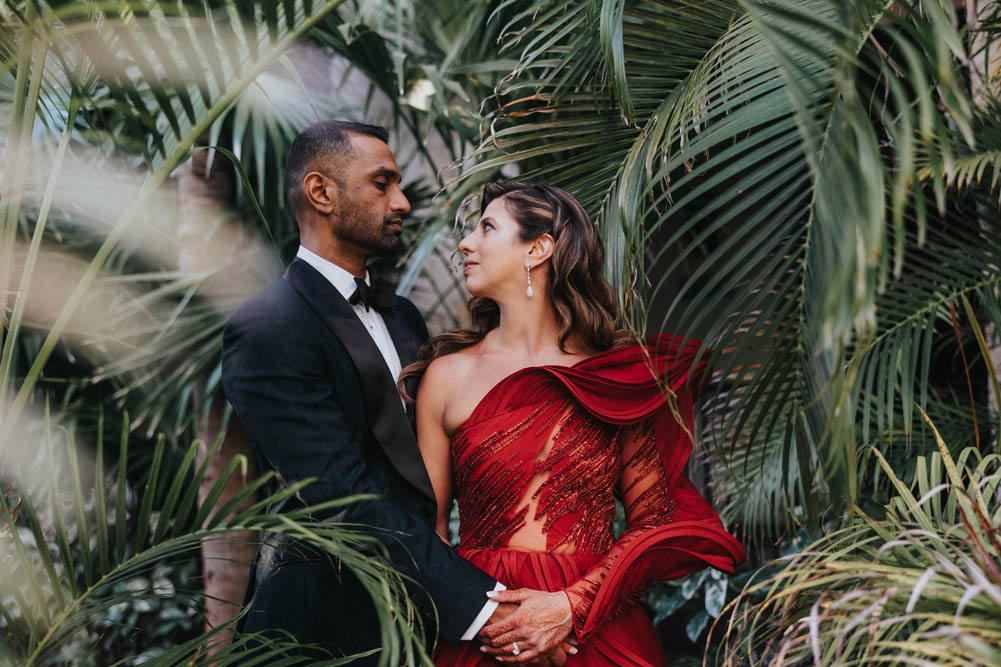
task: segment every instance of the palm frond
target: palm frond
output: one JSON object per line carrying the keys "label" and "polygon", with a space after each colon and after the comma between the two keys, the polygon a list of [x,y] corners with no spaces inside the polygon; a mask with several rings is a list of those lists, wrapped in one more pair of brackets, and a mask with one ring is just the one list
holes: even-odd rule
{"label": "palm frond", "polygon": [[[24,424],[23,442],[43,441],[44,447],[33,449],[5,444],[1,473],[5,491],[0,500],[3,522],[0,538],[4,567],[2,591],[5,601],[2,625],[20,664],[43,664],[98,614],[118,604],[156,593],[148,590],[132,591],[122,583],[148,572],[161,562],[197,557],[205,540],[246,540],[247,532],[265,531],[290,536],[324,552],[356,574],[377,605],[383,637],[382,664],[393,664],[398,656],[405,656],[408,664],[429,663],[421,638],[421,622],[406,590],[406,581],[381,557],[378,539],[366,527],[313,520],[313,515],[361,500],[352,496],[300,511],[278,515],[266,513],[265,508],[302,489],[307,479],[240,510],[240,500],[270,481],[272,473],[256,479],[241,495],[213,511],[215,500],[232,477],[246,468],[246,461],[237,456],[214,482],[198,512],[193,507],[207,467],[192,468],[200,442],[191,443],[173,480],[162,479],[164,442],[161,437],[140,489],[127,489],[129,425],[126,415],[118,445],[118,473],[109,491],[104,472],[103,437],[92,457],[77,442],[71,425],[62,426],[49,414]],[[204,664],[243,650],[247,641],[263,642],[263,651],[274,660],[297,645],[292,641],[270,642],[254,635],[243,637],[222,656],[208,657],[204,650],[218,638],[219,627],[157,658],[156,664]],[[180,590],[175,594],[196,599],[195,590]]]}
{"label": "palm frond", "polygon": [[991,192],[998,191],[998,200],[1001,204],[1001,191],[998,186],[1001,181],[1001,105],[1001,98],[986,97],[981,108],[977,109],[973,123],[973,133],[977,139],[975,150],[961,145],[949,161],[940,161],[939,166],[940,173],[936,173],[935,168],[927,163],[917,171],[917,177],[923,181],[932,181],[937,177],[944,180],[945,186],[961,192],[971,189],[984,190]]}
{"label": "palm frond", "polygon": [[[117,245],[177,165],[187,157],[192,147],[230,105],[300,37],[342,2],[304,3],[300,1],[277,3],[269,11],[251,12],[247,22],[236,4],[226,2],[221,8],[232,20],[223,27],[212,19],[214,11],[208,4],[192,8],[182,5],[137,5],[124,12],[104,14],[97,8],[72,3],[37,15],[31,2],[19,28],[23,43],[12,64],[18,70],[18,88],[25,88],[30,77],[33,92],[26,107],[20,107],[21,99],[15,94],[15,116],[29,119],[13,130],[21,137],[34,118],[38,87],[44,79],[48,50],[69,53],[87,66],[76,65],[73,71],[97,72],[111,90],[125,91],[117,98],[122,116],[146,130],[151,140],[145,151],[152,171],[136,197],[125,205],[50,331],[9,408],[13,416],[23,409],[49,357],[86,292]],[[4,196],[4,262],[9,267],[19,203]],[[4,184],[18,192],[27,160],[6,164]],[[173,56],[194,45],[199,57],[177,62]],[[18,321],[5,342],[8,347],[17,339]],[[4,396],[11,378],[8,374],[0,379]],[[139,91],[148,89],[150,97],[145,100]]]}
{"label": "palm frond", "polygon": [[[736,3],[719,1],[692,6],[686,3],[627,3],[618,11],[616,3],[604,3],[600,17],[592,13],[592,3],[534,3],[512,19],[502,32],[509,35],[505,50],[522,49],[517,66],[497,88],[495,109],[484,119],[489,128],[475,153],[476,163],[460,176],[479,185],[506,164],[519,166],[520,178],[551,181],[576,195],[595,220],[608,249],[607,276],[627,308],[634,326],[642,329],[644,324],[635,307],[639,301],[631,293],[644,275],[645,240],[635,225],[635,179],[647,180],[661,134],[655,126],[676,103],[675,90],[699,65],[706,53],[727,33]],[[627,94],[624,85],[629,84],[629,109],[618,108],[615,101]],[[623,61],[618,54],[628,44],[630,57]]]}
{"label": "palm frond", "polygon": [[749,1],[741,3],[530,3],[505,26],[505,50],[520,50],[518,64],[499,86],[474,163],[461,174],[468,183],[505,165],[519,166],[521,178],[547,180],[574,192],[597,221],[609,254],[609,275],[634,329],[669,329],[705,339],[720,377],[709,400],[709,438],[749,489],[764,480],[774,460],[783,460],[783,476],[770,475],[787,507],[815,519],[828,504],[852,503],[859,491],[856,421],[868,421],[872,404],[879,432],[892,434],[898,406],[909,436],[915,405],[927,397],[931,337],[949,334],[942,317],[948,300],[997,283],[996,230],[968,176],[993,158],[979,142],[990,126],[973,108],[959,72],[968,59],[957,14],[933,1],[899,4],[821,0],[802,3]]}
{"label": "palm frond", "polygon": [[845,527],[829,533],[799,553],[773,563],[760,572],[761,581],[751,581],[732,605],[732,614],[720,632],[725,645],[717,656],[720,665],[743,664],[747,659],[786,664],[804,661],[827,665],[892,662],[962,665],[990,665],[1001,656],[1001,575],[997,562],[1001,549],[996,536],[1001,522],[1001,457],[981,454],[974,448],[965,448],[955,460],[930,421],[939,451],[918,458],[913,484],[904,484],[877,449],[874,455],[895,492],[879,517],[861,513]]}

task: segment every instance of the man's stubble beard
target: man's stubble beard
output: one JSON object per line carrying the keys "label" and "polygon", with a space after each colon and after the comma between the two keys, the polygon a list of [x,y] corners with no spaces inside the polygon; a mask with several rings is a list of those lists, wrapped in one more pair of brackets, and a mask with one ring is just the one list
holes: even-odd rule
{"label": "man's stubble beard", "polygon": [[337,220],[332,223],[332,230],[335,236],[343,241],[349,242],[364,250],[368,251],[373,256],[382,256],[389,255],[395,252],[399,246],[399,236],[394,232],[388,230],[388,222],[399,216],[390,216],[374,220],[351,201],[342,201],[340,215]]}

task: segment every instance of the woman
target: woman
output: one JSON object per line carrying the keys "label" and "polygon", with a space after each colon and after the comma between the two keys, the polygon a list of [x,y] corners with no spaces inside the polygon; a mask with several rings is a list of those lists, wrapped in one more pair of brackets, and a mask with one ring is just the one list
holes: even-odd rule
{"label": "woman", "polygon": [[[698,342],[657,335],[648,345],[629,344],[628,334],[616,330],[614,296],[601,274],[604,255],[599,236],[580,205],[565,191],[545,185],[511,183],[486,186],[477,228],[460,243],[474,327],[433,337],[422,349],[422,360],[405,370],[401,379],[423,374],[417,397],[418,440],[439,502],[438,531],[445,540],[451,500],[457,497],[460,516],[460,554],[510,587],[562,592],[578,649],[568,665],[666,665],[652,623],[634,602],[652,580],[677,578],[710,565],[730,573],[744,558],[743,549],[723,528],[716,514],[681,473],[691,449],[692,398],[702,367],[692,364]],[[497,664],[474,642],[440,643],[434,657],[438,665]],[[617,541],[611,531],[617,494],[626,509],[627,529]],[[513,642],[498,648],[511,655],[519,652]]]}

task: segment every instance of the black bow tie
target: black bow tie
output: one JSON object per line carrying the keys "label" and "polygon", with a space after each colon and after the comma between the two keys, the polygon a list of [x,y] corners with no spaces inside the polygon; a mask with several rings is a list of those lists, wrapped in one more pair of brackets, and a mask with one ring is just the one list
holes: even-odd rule
{"label": "black bow tie", "polygon": [[363,278],[354,277],[357,288],[348,300],[351,305],[363,304],[367,312],[372,308],[381,311],[387,311],[395,305],[396,297],[392,287],[384,283],[376,282],[371,285],[367,284]]}

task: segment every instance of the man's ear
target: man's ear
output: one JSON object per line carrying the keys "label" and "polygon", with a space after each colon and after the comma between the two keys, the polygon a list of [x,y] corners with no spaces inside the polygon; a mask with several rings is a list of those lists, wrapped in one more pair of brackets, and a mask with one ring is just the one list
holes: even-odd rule
{"label": "man's ear", "polygon": [[338,191],[336,183],[331,179],[318,172],[309,172],[305,177],[303,183],[304,195],[309,205],[321,214],[328,215],[335,211],[338,205]]}
{"label": "man's ear", "polygon": [[533,241],[529,251],[528,257],[532,260],[533,265],[538,265],[551,257],[555,248],[555,240],[549,233],[543,234]]}

